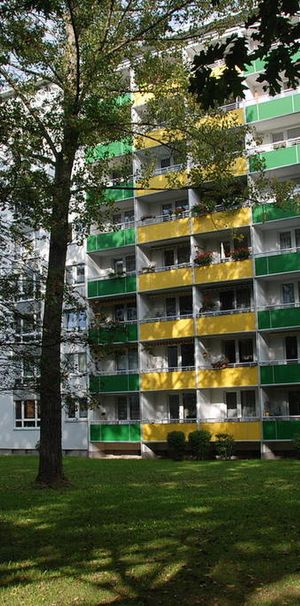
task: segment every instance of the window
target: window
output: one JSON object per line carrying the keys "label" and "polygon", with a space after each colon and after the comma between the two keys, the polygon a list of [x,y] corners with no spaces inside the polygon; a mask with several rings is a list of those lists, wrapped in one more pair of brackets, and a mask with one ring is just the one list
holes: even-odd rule
{"label": "window", "polygon": [[188,344],[174,345],[168,346],[167,350],[167,354],[168,366],[169,370],[175,369],[179,367],[183,368],[188,367],[194,366],[195,362],[194,355],[194,343],[186,343]]}
{"label": "window", "polygon": [[285,139],[283,131],[278,131],[280,132],[272,133],[272,143],[281,142]]}
{"label": "window", "polygon": [[118,420],[139,420],[140,416],[140,412],[139,397],[138,395],[127,396],[129,397],[121,396],[117,398],[117,416]]}
{"label": "window", "polygon": [[233,290],[227,291],[226,290],[220,292],[220,308],[222,311],[235,309],[233,308],[235,307],[234,300],[235,298]]}
{"label": "window", "polygon": [[182,344],[181,347],[181,366],[184,367],[193,367],[195,363],[194,352],[194,344]]}
{"label": "window", "polygon": [[167,350],[168,362],[168,366],[169,370],[173,369],[178,367],[178,357],[177,346],[168,346]]}
{"label": "window", "polygon": [[298,127],[293,127],[295,128],[288,129],[287,132],[287,139],[295,139],[300,137],[300,128]]}
{"label": "window", "polygon": [[162,213],[163,221],[167,221],[171,219],[170,218],[172,214],[173,207],[172,203],[167,203],[169,204],[163,204],[162,207]]}
{"label": "window", "polygon": [[227,359],[229,363],[235,363],[236,361],[236,353],[235,342],[234,340],[224,341],[224,354]]}
{"label": "window", "polygon": [[236,305],[237,309],[247,309],[251,307],[251,291],[249,287],[241,287],[237,289],[236,294]]}
{"label": "window", "polygon": [[129,350],[122,352],[117,353],[115,358],[116,370],[119,371],[126,371],[128,370],[133,371],[137,370],[138,366],[138,353],[136,349]]}
{"label": "window", "polygon": [[83,330],[86,328],[86,320],[87,320],[85,311],[69,311],[64,313],[64,322],[66,330],[72,331]]}
{"label": "window", "polygon": [[177,420],[180,418],[179,411],[179,395],[170,395],[169,398],[169,416],[170,420]]}
{"label": "window", "polygon": [[86,398],[69,398],[65,405],[66,409],[66,413],[67,419],[72,420],[83,419],[87,419],[88,413],[88,406]]}
{"label": "window", "polygon": [[66,282],[68,285],[83,284],[84,284],[85,280],[85,265],[83,264],[79,264],[77,265],[67,266],[66,269]]}
{"label": "window", "polygon": [[178,264],[190,263],[190,249],[189,245],[183,245],[185,246],[178,247],[177,254],[177,260]]}
{"label": "window", "polygon": [[165,302],[166,310],[166,316],[169,317],[173,317],[177,315],[176,302],[176,298],[174,297],[168,297],[170,298],[166,298]]}
{"label": "window", "polygon": [[253,343],[252,339],[237,340],[239,341],[231,340],[227,340],[223,342],[223,352],[229,363],[242,363],[253,362]]}
{"label": "window", "polygon": [[169,418],[172,422],[172,420],[196,420],[197,416],[196,394],[192,392],[186,393],[169,395],[168,399],[169,411]]}
{"label": "window", "polygon": [[294,416],[300,416],[300,391],[289,391],[288,394],[289,411],[289,415]]}
{"label": "window", "polygon": [[253,362],[253,341],[250,339],[246,339],[238,342],[239,348],[239,361],[242,363],[249,362]]}
{"label": "window", "polygon": [[298,358],[298,348],[297,337],[295,336],[288,336],[286,337],[285,338],[285,344],[286,360],[297,360]]}
{"label": "window", "polygon": [[133,302],[128,302],[130,303],[120,305],[116,305],[114,309],[114,316],[116,321],[119,322],[133,321],[137,319],[137,313],[136,304]]}
{"label": "window", "polygon": [[125,260],[126,268],[126,273],[135,272],[136,268],[136,260],[134,255],[129,255],[131,256],[126,256]]}
{"label": "window", "polygon": [[281,300],[283,304],[290,304],[295,302],[294,284],[292,283],[288,283],[286,284],[282,284],[281,287]]}
{"label": "window", "polygon": [[180,296],[179,299],[179,304],[180,316],[191,315],[193,312],[193,303],[192,296],[190,295],[186,295],[184,296]]}
{"label": "window", "polygon": [[182,395],[183,411],[183,416],[184,420],[192,419],[196,419],[197,417],[196,397],[196,393],[183,393]]}
{"label": "window", "polygon": [[129,255],[124,258],[116,259],[114,259],[113,264],[115,273],[118,275],[121,275],[125,273],[135,272],[136,268],[136,266],[135,255]]}
{"label": "window", "polygon": [[289,231],[285,231],[287,232],[282,232],[279,234],[280,246],[280,250],[284,250],[289,249],[292,247],[291,232]]}
{"label": "window", "polygon": [[164,250],[164,257],[163,255],[164,263],[164,267],[169,267],[178,264],[190,263],[190,246],[186,244],[183,245],[170,249]]}
{"label": "window", "polygon": [[246,391],[241,391],[241,405],[242,417],[255,417],[256,415],[256,404],[255,391],[253,390],[244,390]]}
{"label": "window", "polygon": [[235,392],[226,392],[225,396],[225,400],[227,412],[226,416],[230,419],[230,418],[234,418],[238,416],[237,405],[237,393]]}
{"label": "window", "polygon": [[170,166],[171,164],[171,158],[169,157],[165,157],[160,160],[160,167],[162,168],[166,168]]}
{"label": "window", "polygon": [[69,373],[85,373],[87,369],[87,360],[86,353],[82,352],[78,353],[71,353],[65,354],[64,359],[65,359],[66,369]]}
{"label": "window", "polygon": [[39,427],[40,423],[39,402],[36,400],[26,399],[28,400],[15,400],[15,428],[35,428]]}
{"label": "window", "polygon": [[167,267],[175,265],[175,251],[171,249],[164,251],[164,266]]}

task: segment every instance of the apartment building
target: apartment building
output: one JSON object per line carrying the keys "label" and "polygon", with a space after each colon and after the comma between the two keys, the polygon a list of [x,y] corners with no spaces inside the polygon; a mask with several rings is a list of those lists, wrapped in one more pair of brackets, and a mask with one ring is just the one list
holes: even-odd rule
{"label": "apartment building", "polygon": [[[111,453],[151,455],[165,451],[168,431],[181,430],[186,434],[198,428],[208,429],[214,438],[220,431],[234,435],[238,453],[244,456],[264,456],[291,451],[293,439],[300,431],[300,209],[288,203],[280,208],[271,201],[255,207],[245,203],[229,211],[219,206],[210,214],[203,209],[197,190],[185,188],[175,191],[168,188],[167,174],[181,169],[184,183],[184,166],[179,166],[166,147],[157,143],[160,137],[157,131],[137,149],[134,141],[116,143],[104,147],[112,159],[131,154],[133,175],[147,148],[158,163],[147,188],[141,188],[134,178],[111,187],[106,194],[117,203],[114,220],[100,231],[93,230],[82,248],[70,249],[66,279],[87,293],[90,349],[80,348],[62,351],[69,359],[69,374],[79,395],[77,407],[65,407],[63,418],[63,447],[65,452],[98,456]],[[300,184],[300,90],[284,90],[274,98],[268,97],[256,79],[264,64],[256,62],[245,72],[248,88],[246,100],[225,108],[235,112],[240,122],[254,125],[262,143],[249,149],[249,160],[238,163],[237,178],[255,178],[255,157],[264,158],[267,173]],[[0,450],[5,451],[32,451],[38,439],[38,401],[31,392],[21,399],[16,392],[0,396],[2,423]],[[65,311],[65,330],[87,331],[87,315],[70,309]],[[132,94],[132,116],[136,120],[148,99],[138,94]],[[94,406],[87,408],[87,390]],[[104,152],[98,145],[96,155]]]}

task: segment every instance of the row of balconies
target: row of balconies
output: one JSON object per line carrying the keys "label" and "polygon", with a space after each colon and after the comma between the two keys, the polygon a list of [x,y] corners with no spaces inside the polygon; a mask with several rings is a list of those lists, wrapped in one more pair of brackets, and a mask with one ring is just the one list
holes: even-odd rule
{"label": "row of balconies", "polygon": [[[128,275],[117,277],[89,280],[88,285],[88,297],[92,298],[137,292],[146,292],[183,287],[232,281],[248,279],[254,277],[253,264],[251,258],[246,260],[219,262],[201,266],[186,264],[182,267],[176,266],[157,268],[146,273],[142,273],[138,275]],[[291,252],[272,252],[260,254],[255,260],[255,275],[260,277],[290,272],[300,272],[300,252],[296,249],[291,249]]]}
{"label": "row of balconies", "polygon": [[262,441],[293,440],[300,432],[300,419],[288,418],[269,418],[262,421],[254,419],[250,421],[241,420],[238,422],[202,422],[186,423],[173,422],[159,423],[155,422],[151,423],[134,421],[130,423],[126,422],[118,423],[96,422],[90,423],[90,441],[93,442],[154,442],[166,442],[168,433],[172,431],[183,431],[187,438],[189,433],[198,429],[204,429],[210,431],[212,435],[212,442],[216,439],[216,434],[221,433],[229,433],[238,441]]}
{"label": "row of balconies", "polygon": [[142,391],[159,391],[168,390],[199,389],[245,387],[261,385],[274,385],[299,384],[300,366],[299,360],[287,361],[279,361],[267,362],[258,367],[254,364],[235,364],[230,367],[222,368],[192,370],[188,369],[153,371],[145,371],[139,374],[135,372],[125,372],[121,374],[103,374],[90,377],[90,393],[116,393]]}

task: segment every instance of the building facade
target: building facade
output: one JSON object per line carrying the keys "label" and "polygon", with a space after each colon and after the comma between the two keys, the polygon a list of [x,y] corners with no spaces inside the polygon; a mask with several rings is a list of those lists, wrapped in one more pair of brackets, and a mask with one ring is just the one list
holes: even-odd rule
{"label": "building facade", "polygon": [[[218,432],[228,432],[235,437],[238,452],[245,456],[290,452],[294,438],[300,431],[300,211],[295,205],[276,206],[273,201],[254,207],[247,203],[228,211],[220,206],[212,213],[203,211],[197,191],[184,187],[177,191],[168,189],[166,175],[171,171],[181,169],[184,183],[184,167],[178,167],[165,146],[156,144],[160,132],[155,132],[137,149],[134,144],[114,143],[107,150],[113,158],[132,153],[132,174],[147,148],[156,159],[157,166],[147,188],[143,190],[133,179],[107,192],[117,203],[113,225],[107,225],[102,233],[93,230],[80,254],[75,249],[68,262],[68,276],[85,287],[90,319],[88,354],[84,349],[73,350],[74,358],[73,375],[82,393],[87,388],[93,407],[78,406],[64,411],[63,430],[63,445],[65,452],[98,456],[105,454],[141,454],[147,456],[165,451],[168,431],[180,430],[187,434],[196,429],[208,429],[214,438]],[[255,157],[264,158],[267,174],[294,181],[296,189],[300,179],[300,90],[284,90],[274,98],[267,97],[256,80],[264,64],[251,64],[246,74],[248,89],[246,100],[226,109],[238,115],[240,122],[254,125],[262,143],[249,150],[249,159],[238,166],[237,175],[255,179]],[[0,450],[5,451],[31,451],[38,439],[38,412],[36,407],[19,401],[14,392],[7,406],[7,395],[1,396],[2,424]],[[86,329],[85,320],[75,317],[71,310],[66,312],[66,329]],[[132,115],[135,120],[148,100],[140,95],[133,95]],[[26,406],[34,418],[26,417]]]}

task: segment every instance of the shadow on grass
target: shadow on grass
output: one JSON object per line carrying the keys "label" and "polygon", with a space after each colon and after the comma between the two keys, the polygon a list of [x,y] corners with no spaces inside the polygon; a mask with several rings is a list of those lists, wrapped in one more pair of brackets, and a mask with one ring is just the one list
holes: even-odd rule
{"label": "shadow on grass", "polygon": [[170,606],[175,605],[238,606],[300,606],[300,590],[299,537],[300,531],[299,510],[300,488],[298,484],[300,462],[290,461],[259,462],[255,461],[206,463],[159,461],[105,461],[67,460],[67,472],[74,482],[73,489],[60,492],[31,490],[28,485],[34,470],[34,461],[11,459],[0,460],[2,492],[1,497],[3,515],[0,549],[2,606],[61,605],[92,606],[110,604],[121,606]]}

